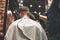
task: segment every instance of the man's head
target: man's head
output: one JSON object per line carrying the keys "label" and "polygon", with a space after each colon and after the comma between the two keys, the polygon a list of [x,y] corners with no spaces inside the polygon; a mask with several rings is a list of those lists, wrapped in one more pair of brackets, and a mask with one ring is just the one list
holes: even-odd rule
{"label": "man's head", "polygon": [[28,14],[29,12],[29,8],[25,6],[21,6],[23,7],[20,7],[20,16],[23,17],[23,16]]}

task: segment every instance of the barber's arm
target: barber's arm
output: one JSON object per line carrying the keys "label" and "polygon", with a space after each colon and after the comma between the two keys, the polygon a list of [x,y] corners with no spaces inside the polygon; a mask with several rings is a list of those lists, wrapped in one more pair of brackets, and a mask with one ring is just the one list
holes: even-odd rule
{"label": "barber's arm", "polygon": [[47,22],[47,16],[41,15],[40,14],[40,19],[46,22]]}

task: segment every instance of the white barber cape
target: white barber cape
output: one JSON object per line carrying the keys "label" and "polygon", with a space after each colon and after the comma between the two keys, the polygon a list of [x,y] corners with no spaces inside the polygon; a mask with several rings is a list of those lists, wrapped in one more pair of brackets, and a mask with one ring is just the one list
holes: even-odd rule
{"label": "white barber cape", "polygon": [[3,40],[47,40],[47,37],[45,32],[42,27],[39,23],[28,18],[22,18],[16,21],[10,25],[8,30],[5,36],[5,39]]}

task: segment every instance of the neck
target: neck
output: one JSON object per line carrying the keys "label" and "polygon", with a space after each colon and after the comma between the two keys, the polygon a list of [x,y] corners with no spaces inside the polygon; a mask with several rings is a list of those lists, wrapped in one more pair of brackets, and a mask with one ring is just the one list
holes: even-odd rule
{"label": "neck", "polygon": [[22,18],[29,18],[28,15],[24,15]]}

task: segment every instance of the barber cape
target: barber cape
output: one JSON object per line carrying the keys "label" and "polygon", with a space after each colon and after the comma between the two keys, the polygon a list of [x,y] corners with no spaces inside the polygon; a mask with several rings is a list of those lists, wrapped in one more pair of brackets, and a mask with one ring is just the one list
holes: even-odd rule
{"label": "barber cape", "polygon": [[28,18],[22,18],[12,23],[9,27],[5,36],[4,40],[47,40],[47,37],[45,32],[42,27],[39,23]]}

